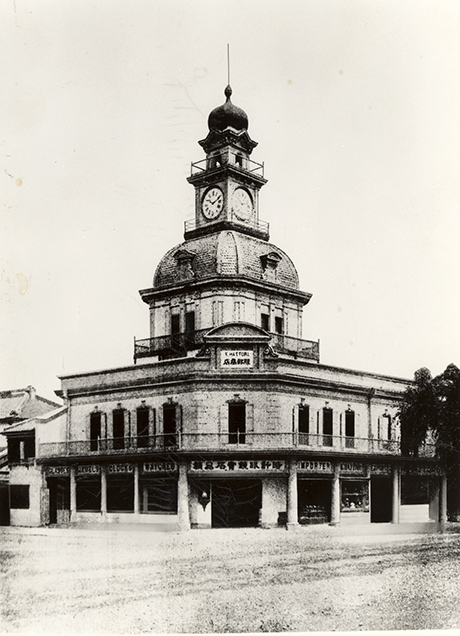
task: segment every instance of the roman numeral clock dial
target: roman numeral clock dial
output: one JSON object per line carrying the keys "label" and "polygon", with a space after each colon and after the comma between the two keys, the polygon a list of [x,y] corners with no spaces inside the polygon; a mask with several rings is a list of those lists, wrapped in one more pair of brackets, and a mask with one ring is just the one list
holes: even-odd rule
{"label": "roman numeral clock dial", "polygon": [[202,205],[202,212],[204,217],[208,220],[213,220],[217,218],[220,214],[223,208],[223,193],[218,187],[214,187],[207,191],[204,197]]}
{"label": "roman numeral clock dial", "polygon": [[249,194],[245,189],[241,188],[237,188],[233,193],[232,202],[232,209],[233,213],[238,220],[246,222],[250,220],[253,212],[253,205],[252,200]]}

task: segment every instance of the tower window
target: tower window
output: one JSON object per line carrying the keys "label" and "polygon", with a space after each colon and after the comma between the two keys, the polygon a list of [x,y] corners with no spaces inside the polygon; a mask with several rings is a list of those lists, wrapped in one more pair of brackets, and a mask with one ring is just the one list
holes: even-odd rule
{"label": "tower window", "polygon": [[331,408],[325,407],[322,412],[323,416],[322,428],[323,436],[323,446],[333,446],[333,412]]}
{"label": "tower window", "polygon": [[284,318],[276,316],[278,317],[275,317],[275,332],[278,334],[282,334],[284,329],[283,328],[283,319]]}
{"label": "tower window", "polygon": [[354,441],[355,433],[355,413],[351,410],[347,410],[345,413],[345,446],[348,448],[354,448],[355,444],[355,439]]}
{"label": "tower window", "polygon": [[173,314],[171,317],[171,333],[174,334],[180,333],[180,315],[178,314]]}
{"label": "tower window", "polygon": [[90,451],[95,451],[99,450],[100,441],[101,437],[101,412],[95,412],[91,413],[90,420]]}
{"label": "tower window", "polygon": [[194,332],[195,330],[195,313],[194,311],[190,311],[185,313],[185,332],[186,334],[190,334]]}
{"label": "tower window", "polygon": [[391,440],[392,438],[392,420],[390,415],[386,414],[385,413],[382,417],[382,429],[384,429],[380,431],[380,436],[384,438],[385,440],[385,434],[387,440]]}
{"label": "tower window", "polygon": [[261,315],[261,328],[266,331],[268,332],[270,329],[270,318],[269,314],[263,313]]}
{"label": "tower window", "polygon": [[245,402],[230,402],[228,406],[228,444],[244,444],[246,441],[246,406]]}

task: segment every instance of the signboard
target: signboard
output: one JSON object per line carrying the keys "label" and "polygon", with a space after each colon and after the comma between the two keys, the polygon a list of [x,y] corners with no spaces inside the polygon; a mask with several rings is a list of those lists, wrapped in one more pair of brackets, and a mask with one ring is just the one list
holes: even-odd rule
{"label": "signboard", "polygon": [[372,475],[383,475],[387,476],[391,475],[391,466],[386,464],[372,464],[370,467],[370,471]]}
{"label": "signboard", "polygon": [[254,354],[252,350],[239,349],[241,350],[221,350],[220,363],[221,367],[228,370],[253,368],[254,364]]}
{"label": "signboard", "polygon": [[360,463],[348,462],[341,462],[340,465],[340,473],[343,474],[361,475],[365,475],[365,468],[364,464]]}
{"label": "signboard", "polygon": [[429,466],[427,465],[423,466],[406,466],[402,467],[401,474],[404,475],[416,475],[437,476],[442,474],[440,467],[434,466]]}
{"label": "signboard", "polygon": [[299,460],[297,463],[297,472],[316,473],[333,473],[333,466],[331,462],[327,461],[318,461]]}
{"label": "signboard", "polygon": [[158,473],[173,472],[177,471],[177,464],[172,461],[157,461],[153,462],[145,462],[142,467],[142,473]]}
{"label": "signboard", "polygon": [[48,476],[66,476],[70,474],[69,466],[48,466],[45,470],[45,474]]}
{"label": "signboard", "polygon": [[116,474],[123,473],[133,473],[134,469],[134,465],[132,464],[108,464],[107,467],[107,473],[111,474],[118,473]]}
{"label": "signboard", "polygon": [[100,474],[100,466],[98,465],[79,465],[77,468],[77,474],[80,475],[96,474]]}
{"label": "signboard", "polygon": [[258,473],[258,474],[271,472],[280,473],[286,472],[286,462],[283,460],[231,460],[195,460],[190,462],[189,467],[189,472],[204,472],[210,474],[234,473],[245,474],[251,473],[253,474]]}

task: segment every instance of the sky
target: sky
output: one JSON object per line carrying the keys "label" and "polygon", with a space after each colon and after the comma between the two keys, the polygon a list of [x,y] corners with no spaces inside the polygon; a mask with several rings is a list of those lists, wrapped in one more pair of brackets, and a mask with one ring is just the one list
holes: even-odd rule
{"label": "sky", "polygon": [[137,291],[151,286],[156,265],[167,250],[183,241],[183,222],[194,217],[194,189],[186,182],[191,162],[204,158],[197,141],[206,137],[208,112],[223,103],[227,74],[226,48],[230,44],[232,100],[249,115],[249,135],[259,144],[251,158],[264,163],[267,182],[260,194],[260,218],[270,223],[271,241],[288,253],[297,266],[301,289],[314,295],[304,311],[304,339],[320,340],[321,363],[410,379],[422,365],[438,375],[451,361],[460,366],[460,214],[460,6],[457,0],[287,0],[282,3],[269,0],[148,0],[78,0],[4,0],[0,5],[0,352],[0,390],[34,385],[39,394],[52,400],[61,375],[133,364],[133,339],[149,337],[148,309]]}

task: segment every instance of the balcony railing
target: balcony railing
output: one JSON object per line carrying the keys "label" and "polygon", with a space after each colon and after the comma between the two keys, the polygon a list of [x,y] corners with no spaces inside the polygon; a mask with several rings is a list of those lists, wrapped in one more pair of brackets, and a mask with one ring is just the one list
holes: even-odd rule
{"label": "balcony railing", "polygon": [[225,155],[221,157],[217,157],[213,156],[196,162],[192,162],[191,167],[191,176],[198,174],[207,170],[219,169],[225,165],[230,165],[234,168],[247,172],[255,174],[261,177],[264,177],[264,164],[256,162],[248,158],[245,158],[235,153],[229,153],[229,155]]}
{"label": "balcony railing", "polygon": [[[242,228],[250,228],[264,235],[268,235],[269,231],[269,223],[259,219],[249,219],[245,221],[239,220],[234,215],[225,221],[232,224],[240,226]],[[202,227],[208,228],[211,224],[209,222],[197,221],[194,219],[189,219],[184,222],[184,231],[186,234]],[[217,225],[224,223],[219,219],[217,219],[213,222]]]}
{"label": "balcony railing", "polygon": [[[128,454],[146,454],[182,451],[204,452],[209,451],[226,451],[234,449],[243,449],[263,451],[288,450],[310,450],[325,453],[358,453],[380,455],[400,455],[399,441],[368,438],[349,437],[300,433],[259,433],[239,432],[221,433],[169,433],[164,435],[114,438],[39,444],[38,458],[47,458],[89,456],[122,456]],[[419,458],[435,457],[435,446],[426,444],[419,451]]]}
{"label": "balcony railing", "polygon": [[[210,328],[184,333],[180,333],[167,335],[144,339],[135,339],[134,346],[134,360],[147,357],[158,356],[165,358],[170,358],[186,356],[187,352],[199,349],[204,343],[204,337],[210,330]],[[295,357],[319,361],[319,342],[315,341],[303,340],[281,334],[273,333],[269,333],[272,339],[270,343],[275,352],[291,355]]]}

